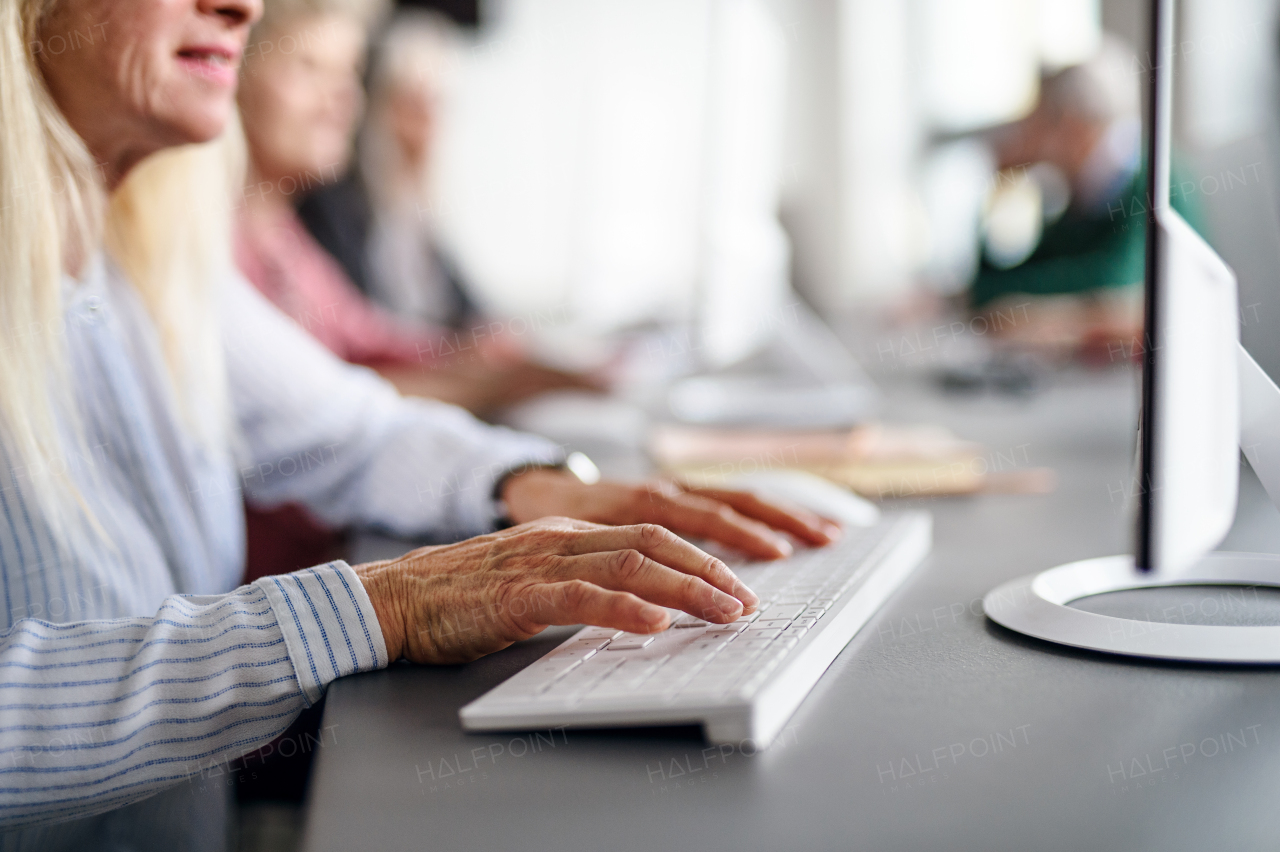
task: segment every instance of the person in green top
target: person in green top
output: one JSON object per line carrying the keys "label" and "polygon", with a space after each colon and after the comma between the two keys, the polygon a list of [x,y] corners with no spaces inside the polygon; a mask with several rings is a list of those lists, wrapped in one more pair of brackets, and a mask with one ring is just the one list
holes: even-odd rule
{"label": "person in green top", "polygon": [[[998,205],[1003,185],[1013,187],[1030,180],[1041,198],[1042,228],[1037,241],[1000,251],[998,234],[990,233],[995,220],[989,214],[984,257],[970,290],[970,305],[979,311],[1006,297],[1080,294],[1087,300],[1100,293],[1139,284],[1143,280],[1147,218],[1150,208],[1142,157],[1139,87],[1144,71],[1132,50],[1109,36],[1092,59],[1044,77],[1038,106],[1025,118],[994,133],[994,143],[1001,171],[991,196]],[[1192,226],[1203,233],[1201,212],[1191,195],[1178,191],[1185,183],[1175,160],[1172,204]],[[1129,311],[1141,310],[1138,298],[1127,300]]]}

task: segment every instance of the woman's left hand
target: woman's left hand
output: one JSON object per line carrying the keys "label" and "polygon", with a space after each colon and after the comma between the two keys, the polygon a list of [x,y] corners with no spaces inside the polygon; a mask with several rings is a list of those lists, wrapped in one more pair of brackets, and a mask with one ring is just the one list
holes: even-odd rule
{"label": "woman's left hand", "polygon": [[604,481],[593,484],[583,483],[570,473],[551,469],[536,469],[508,477],[501,492],[511,520],[518,524],[554,515],[609,525],[658,524],[676,533],[712,540],[757,559],[774,559],[790,556],[792,548],[782,531],[812,545],[821,546],[835,541],[841,535],[838,524],[801,508],[773,503],[748,492],[723,489],[686,487],[668,479],[636,485]]}

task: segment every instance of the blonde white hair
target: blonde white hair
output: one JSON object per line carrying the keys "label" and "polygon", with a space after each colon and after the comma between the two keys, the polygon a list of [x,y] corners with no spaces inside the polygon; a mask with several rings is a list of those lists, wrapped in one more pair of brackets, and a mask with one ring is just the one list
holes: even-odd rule
{"label": "blonde white hair", "polygon": [[[0,440],[11,464],[31,470],[64,471],[71,452],[86,457],[65,350],[62,293],[65,273],[77,273],[105,245],[141,296],[157,328],[180,413],[196,440],[224,448],[228,445],[225,378],[214,300],[216,286],[231,272],[229,214],[235,164],[234,135],[203,145],[192,145],[160,152],[139,164],[108,199],[98,164],[52,100],[37,62],[40,25],[59,0],[8,0],[0,4],[0,335]],[[74,483],[64,475],[27,478],[43,513],[57,534],[66,534],[78,516],[93,522]]]}
{"label": "blonde white hair", "polygon": [[378,45],[369,84],[369,113],[360,137],[360,168],[369,189],[380,206],[394,206],[397,200],[429,202],[431,198],[431,168],[423,169],[416,183],[404,183],[403,154],[391,135],[390,118],[393,97],[397,92],[415,91],[434,100],[445,99],[458,72],[464,44],[458,29],[446,17],[434,12],[412,10],[396,14]]}

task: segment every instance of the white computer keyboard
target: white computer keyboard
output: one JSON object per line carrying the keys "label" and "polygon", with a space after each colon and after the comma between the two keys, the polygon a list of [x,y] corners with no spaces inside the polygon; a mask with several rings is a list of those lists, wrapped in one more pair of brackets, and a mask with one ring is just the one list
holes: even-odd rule
{"label": "white computer keyboard", "polygon": [[584,628],[548,654],[459,711],[464,728],[473,731],[511,730],[556,727],[604,727],[701,724],[711,743],[752,741],[761,749],[774,738],[834,658],[927,554],[931,544],[931,517],[922,511],[890,515],[871,528],[846,528],[844,538],[828,548],[801,551],[787,560],[734,566],[735,571],[762,599],[758,611],[729,625],[714,625],[674,611],[672,627],[656,635],[640,635],[593,627]]}

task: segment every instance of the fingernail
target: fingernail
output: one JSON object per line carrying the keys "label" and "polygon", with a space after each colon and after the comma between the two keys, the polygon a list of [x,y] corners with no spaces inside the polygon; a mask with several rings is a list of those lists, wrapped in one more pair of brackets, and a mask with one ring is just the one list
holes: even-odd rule
{"label": "fingernail", "polygon": [[738,617],[743,612],[743,604],[738,599],[717,590],[714,590],[712,598],[716,607],[723,615],[734,618]]}
{"label": "fingernail", "polygon": [[740,580],[736,580],[733,589],[733,595],[747,607],[751,607],[759,604],[759,597],[747,586]]}
{"label": "fingernail", "polygon": [[783,557],[788,557],[792,555],[794,551],[792,546],[785,538],[777,537],[774,542],[776,548]]}

